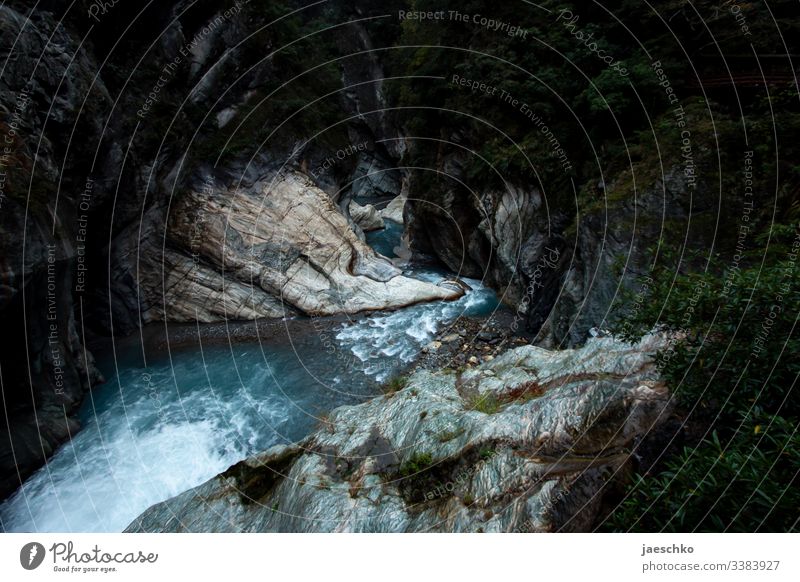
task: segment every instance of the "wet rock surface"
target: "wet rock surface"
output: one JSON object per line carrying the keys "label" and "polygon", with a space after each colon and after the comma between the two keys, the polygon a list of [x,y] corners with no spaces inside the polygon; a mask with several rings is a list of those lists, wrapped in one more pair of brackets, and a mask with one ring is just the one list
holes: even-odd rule
{"label": "wet rock surface", "polygon": [[401,224],[404,222],[403,212],[406,202],[406,198],[404,195],[400,195],[390,201],[385,208],[379,212],[380,217],[385,220],[389,220]]}
{"label": "wet rock surface", "polygon": [[415,364],[415,368],[431,369],[460,370],[473,367],[477,364],[489,362],[509,349],[528,344],[531,338],[512,329],[514,314],[509,311],[500,309],[488,318],[462,317],[453,322],[440,332],[432,342],[422,348],[419,358]]}
{"label": "wet rock surface", "polygon": [[363,206],[353,201],[349,205],[350,216],[361,229],[366,232],[383,229],[385,225],[380,213],[374,205],[368,204]]}
{"label": "wet rock surface", "polygon": [[669,414],[669,394],[654,369],[652,354],[667,342],[662,336],[647,336],[637,345],[622,344],[610,338],[593,338],[580,350],[551,351],[528,345],[509,350],[491,361],[463,372],[419,370],[402,382],[393,382],[385,395],[359,405],[342,407],[332,412],[316,432],[297,444],[276,447],[239,463],[204,484],[146,510],[125,531],[159,532],[338,531],[387,532],[424,531],[588,531],[601,509],[604,491],[623,477],[639,439],[660,425]]}

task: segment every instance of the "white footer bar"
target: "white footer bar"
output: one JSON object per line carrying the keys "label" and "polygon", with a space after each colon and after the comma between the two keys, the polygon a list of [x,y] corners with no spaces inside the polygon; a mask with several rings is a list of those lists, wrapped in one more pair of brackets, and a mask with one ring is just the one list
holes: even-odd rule
{"label": "white footer bar", "polygon": [[624,534],[467,534],[463,535],[425,534],[360,535],[352,534],[251,534],[229,535],[197,534],[4,534],[0,536],[0,577],[4,580],[151,580],[194,580],[295,580],[354,581],[371,579],[381,582],[388,580],[508,580],[512,577],[533,580],[611,579],[622,582],[630,580],[800,580],[800,534]]}

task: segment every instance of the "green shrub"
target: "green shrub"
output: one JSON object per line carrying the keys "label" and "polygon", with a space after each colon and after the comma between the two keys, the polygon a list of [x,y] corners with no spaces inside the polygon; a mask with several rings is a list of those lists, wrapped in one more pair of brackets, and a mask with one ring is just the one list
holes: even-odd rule
{"label": "green shrub", "polygon": [[430,467],[433,463],[433,458],[431,454],[426,452],[416,452],[411,455],[411,457],[402,464],[399,470],[399,475],[402,477],[408,477],[424,471]]}
{"label": "green shrub", "polygon": [[469,409],[488,414],[494,414],[500,411],[501,403],[493,393],[487,393],[481,396],[477,395],[469,401]]}
{"label": "green shrub", "polygon": [[713,532],[797,531],[800,502],[800,488],[795,486],[800,469],[800,436],[796,431],[796,425],[783,418],[757,415],[742,418],[741,431],[726,441],[722,441],[717,431],[695,448],[688,447],[668,462],[664,470],[652,477],[638,477],[627,498],[610,520],[610,528],[617,531],[690,531]]}
{"label": "green shrub", "polygon": [[403,389],[408,385],[408,378],[404,376],[397,376],[387,381],[383,388],[384,394],[389,395],[393,395]]}
{"label": "green shrub", "polygon": [[653,327],[684,334],[682,339],[657,355],[658,368],[677,398],[679,409],[688,422],[707,429],[708,436],[665,462],[654,474],[638,478],[610,519],[600,527],[621,531],[797,531],[800,514],[800,492],[796,486],[800,467],[800,438],[798,434],[798,399],[792,395],[800,369],[800,334],[795,322],[800,311],[800,268],[790,260],[797,229],[776,228],[769,254],[745,258],[745,267],[728,274],[723,271],[675,276],[666,269],[653,274],[652,295],[631,318],[617,326],[616,331],[631,341]]}

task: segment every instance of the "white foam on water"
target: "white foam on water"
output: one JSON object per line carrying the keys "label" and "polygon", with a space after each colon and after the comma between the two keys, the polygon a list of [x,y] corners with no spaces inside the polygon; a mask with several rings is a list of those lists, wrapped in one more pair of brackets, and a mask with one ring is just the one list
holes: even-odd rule
{"label": "white foam on water", "polygon": [[138,434],[124,423],[117,421],[83,430],[25,483],[23,487],[4,503],[0,512],[6,531],[65,532],[121,532],[143,509],[207,480],[237,461],[243,452],[231,443],[224,440],[225,434],[215,423],[208,421],[165,424],[153,430]]}
{"label": "white foam on water", "polygon": [[[315,424],[315,414],[348,402],[367,377],[383,381],[395,374],[398,364],[409,363],[446,323],[463,314],[470,315],[496,306],[495,294],[476,280],[465,280],[473,288],[457,301],[421,304],[389,313],[376,314],[341,328],[335,338],[361,362],[361,368],[330,358],[323,349],[299,355],[291,351],[271,353],[267,363],[259,347],[243,345],[235,355],[220,349],[174,355],[169,361],[143,369],[128,365],[120,366],[119,374],[105,386],[92,392],[93,400],[84,405],[84,428],[50,458],[46,465],[32,475],[17,492],[0,505],[0,530],[42,532],[120,532],[148,507],[198,485],[246,457],[279,442],[300,439]],[[439,273],[422,271],[411,274],[419,279],[436,282],[443,278]],[[352,393],[329,389],[340,384]],[[142,380],[146,371],[150,382]]]}
{"label": "white foam on water", "polygon": [[[363,373],[374,376],[380,381],[384,381],[393,375],[394,366],[388,365],[392,360],[400,364],[410,363],[417,356],[421,348],[430,342],[444,325],[462,315],[474,314],[497,305],[496,294],[477,280],[463,279],[472,289],[458,300],[449,302],[444,301],[420,304],[390,313],[380,313],[351,324],[344,324],[335,337],[342,346],[350,349],[359,360],[367,364]],[[441,274],[427,271],[414,272],[413,277],[431,282],[438,282],[443,278]]]}
{"label": "white foam on water", "polygon": [[[83,428],[51,457],[46,465],[33,474],[17,492],[0,505],[0,519],[4,531],[56,532],[120,532],[148,507],[202,483],[249,455],[277,442],[279,430],[290,422],[290,404],[279,392],[262,391],[256,395],[247,387],[219,388],[217,378],[209,386],[199,354],[177,361],[171,372],[168,364],[148,368],[149,385],[142,378],[143,371],[128,367],[122,374],[122,386],[105,387],[116,391],[110,406],[87,419]],[[230,374],[230,359],[223,358],[210,364],[216,374],[225,374],[235,386],[237,380]],[[256,391],[266,379],[262,370],[252,367],[246,380]],[[180,392],[175,386],[176,377],[182,377]]]}

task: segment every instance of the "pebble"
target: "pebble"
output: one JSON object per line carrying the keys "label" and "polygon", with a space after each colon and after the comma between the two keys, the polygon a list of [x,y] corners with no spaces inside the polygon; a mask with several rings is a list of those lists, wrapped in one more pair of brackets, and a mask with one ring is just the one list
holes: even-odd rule
{"label": "pebble", "polygon": [[489,342],[493,340],[498,339],[498,333],[494,330],[481,330],[477,335],[478,339]]}

